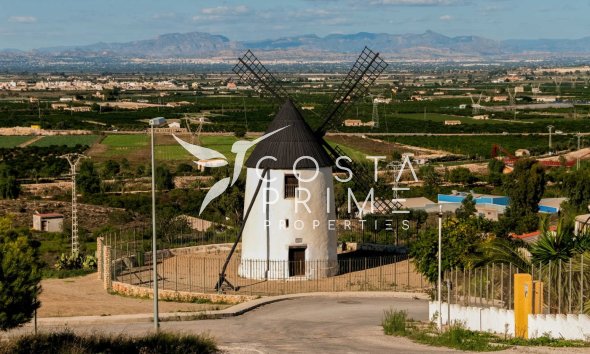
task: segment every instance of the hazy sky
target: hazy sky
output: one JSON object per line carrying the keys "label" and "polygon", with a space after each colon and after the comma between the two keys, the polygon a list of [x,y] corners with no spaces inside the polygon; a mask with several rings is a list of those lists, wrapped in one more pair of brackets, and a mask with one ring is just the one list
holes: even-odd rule
{"label": "hazy sky", "polygon": [[395,33],[421,33],[429,29],[451,36],[472,34],[496,39],[519,38],[577,38],[590,36],[590,0],[357,0],[292,0],[288,1],[268,0],[220,0],[175,0],[171,1],[155,0],[0,0],[0,48],[26,49],[49,46],[83,44],[99,42],[117,42],[151,38],[164,33],[199,31],[225,35],[233,40],[252,40],[313,33],[323,36],[334,33],[378,32]]}

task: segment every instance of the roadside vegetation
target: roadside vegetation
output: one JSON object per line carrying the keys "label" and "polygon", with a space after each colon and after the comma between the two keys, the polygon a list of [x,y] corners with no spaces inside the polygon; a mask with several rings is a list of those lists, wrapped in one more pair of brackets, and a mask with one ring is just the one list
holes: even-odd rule
{"label": "roadside vegetation", "polygon": [[163,333],[151,334],[135,337],[120,335],[112,336],[96,334],[88,335],[77,335],[71,332],[56,332],[52,333],[31,334],[17,337],[6,342],[0,342],[0,354],[32,354],[74,353],[79,354],[104,353],[149,354],[165,353],[170,354],[195,354],[218,353],[219,350],[213,338],[203,335]]}

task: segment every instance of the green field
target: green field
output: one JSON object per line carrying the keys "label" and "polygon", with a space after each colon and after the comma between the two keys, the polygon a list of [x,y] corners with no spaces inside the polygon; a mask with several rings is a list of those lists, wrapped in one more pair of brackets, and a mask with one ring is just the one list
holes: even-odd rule
{"label": "green field", "polygon": [[32,146],[41,147],[46,147],[54,145],[60,146],[64,145],[72,147],[78,145],[86,145],[90,146],[94,144],[98,139],[98,135],[65,135],[61,136],[46,136],[30,145]]}
{"label": "green field", "polygon": [[13,148],[34,138],[33,136],[1,136],[0,139],[0,148]]}
{"label": "green field", "polygon": [[137,147],[148,146],[150,140],[147,135],[139,134],[131,134],[127,135],[107,135],[101,143],[110,147],[131,147],[135,146]]}
{"label": "green field", "polygon": [[[238,140],[236,137],[230,136],[202,136],[200,139],[202,145],[206,147],[217,151],[224,155],[230,161],[234,161],[234,153],[231,152],[231,148],[234,142]],[[248,157],[252,149],[247,152]]]}
{"label": "green field", "polygon": [[[447,151],[455,154],[459,154],[483,158],[490,158],[493,144],[497,144],[513,153],[517,149],[529,149],[532,154],[544,153],[548,151],[548,137],[536,135],[521,135],[517,136],[410,136],[382,137],[383,140],[409,145]],[[572,146],[574,142],[572,137],[564,136],[553,136],[553,147],[559,149],[565,149]]]}
{"label": "green field", "polygon": [[[115,159],[122,158],[126,158],[130,161],[141,162],[148,162],[150,154],[150,136],[141,134],[130,134],[126,135],[109,135],[99,144],[105,149],[97,149],[94,156],[98,158]],[[197,159],[185,150],[175,141],[171,135],[156,135],[155,148],[156,159],[163,161],[192,161]],[[203,136],[201,139],[201,144],[206,147],[213,149],[228,157],[230,161],[234,159],[231,150],[231,146],[238,139],[232,136]],[[190,142],[188,136],[183,138]]]}
{"label": "green field", "polygon": [[363,152],[357,149],[344,145],[341,143],[336,143],[327,139],[326,139],[329,144],[334,147],[338,146],[344,153],[345,155],[349,157],[353,160],[359,162],[369,161],[366,158],[367,155],[372,155],[371,153],[367,152]]}

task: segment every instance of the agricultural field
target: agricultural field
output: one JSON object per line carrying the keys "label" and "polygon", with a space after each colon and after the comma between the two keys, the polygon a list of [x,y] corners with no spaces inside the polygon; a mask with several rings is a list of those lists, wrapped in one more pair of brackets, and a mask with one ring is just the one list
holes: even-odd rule
{"label": "agricultural field", "polygon": [[[402,118],[419,120],[426,121],[431,121],[444,123],[447,120],[456,120],[461,121],[462,124],[502,124],[506,125],[507,122],[503,120],[490,119],[486,120],[476,120],[468,116],[464,116],[448,114],[432,113],[404,113],[397,115]],[[508,123],[511,124],[527,123],[520,121],[516,121]],[[486,114],[484,111],[482,114]]]}
{"label": "agricultural field", "polygon": [[1,136],[0,139],[0,148],[13,148],[33,139],[35,138],[32,136]]}
{"label": "agricultural field", "polygon": [[378,140],[371,137],[365,137],[350,135],[330,135],[326,137],[326,139],[330,145],[340,147],[347,155],[356,161],[365,161],[367,156],[386,156],[389,160],[394,153],[402,153],[409,152],[420,155],[432,153],[423,149],[412,149],[411,147],[403,146],[388,141]]}
{"label": "agricultural field", "polygon": [[[104,161],[110,159],[117,160],[125,158],[131,163],[141,164],[149,161],[150,155],[150,137],[145,134],[123,134],[119,135],[109,135],[99,143],[92,146],[88,154],[98,161]],[[197,160],[182,148],[174,139],[170,134],[157,134],[155,142],[155,151],[156,159],[161,161],[178,162],[189,162]],[[227,157],[230,161],[234,159],[231,151],[231,146],[238,139],[232,136],[201,136],[201,145],[218,151]],[[190,137],[186,134],[179,136],[187,141],[191,142]]]}
{"label": "agricultural field", "polygon": [[[530,150],[532,154],[541,154],[549,151],[548,144],[548,137],[537,135],[521,135],[517,136],[412,136],[382,137],[383,140],[415,146],[447,151],[456,154],[485,159],[491,158],[492,145],[497,144],[510,151],[513,152],[517,149],[526,149]],[[575,138],[568,136],[563,136],[557,135],[553,137],[553,146],[559,150],[573,147]]]}
{"label": "agricultural field", "polygon": [[78,145],[82,145],[91,146],[98,140],[99,136],[97,135],[66,135],[62,136],[46,136],[39,140],[38,140],[31,144],[31,146],[42,147],[46,147],[54,145],[59,146],[65,145],[71,147]]}

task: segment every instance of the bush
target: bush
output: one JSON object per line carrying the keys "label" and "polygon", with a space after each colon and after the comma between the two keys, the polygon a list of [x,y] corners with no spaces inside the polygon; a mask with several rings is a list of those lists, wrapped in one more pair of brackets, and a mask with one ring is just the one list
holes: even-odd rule
{"label": "bush", "polygon": [[394,310],[392,309],[385,312],[384,318],[382,322],[382,326],[386,335],[402,335],[406,334],[407,312],[402,310]]}
{"label": "bush", "polygon": [[62,253],[58,259],[54,266],[58,270],[80,270],[78,269],[91,270],[96,269],[97,265],[96,257],[90,255],[74,254],[67,255]]}
{"label": "bush", "polygon": [[183,335],[167,333],[152,334],[139,337],[129,337],[121,335],[112,337],[101,335],[80,336],[70,332],[59,332],[55,333],[44,333],[36,335],[29,334],[17,338],[10,342],[0,344],[0,354],[24,354],[77,353],[81,354],[90,353],[107,353],[146,354],[167,353],[171,354],[180,353],[184,354],[195,353],[214,353],[218,352],[217,346],[211,338],[200,335]]}

